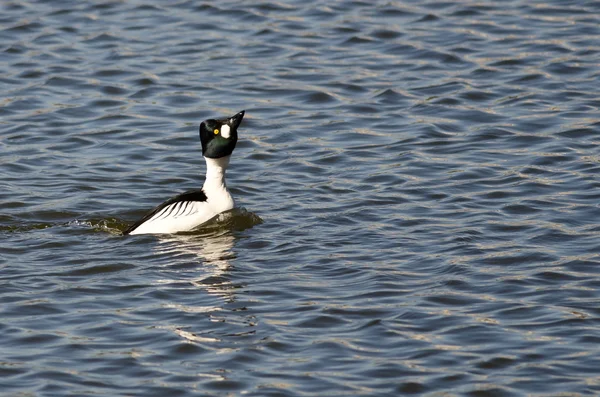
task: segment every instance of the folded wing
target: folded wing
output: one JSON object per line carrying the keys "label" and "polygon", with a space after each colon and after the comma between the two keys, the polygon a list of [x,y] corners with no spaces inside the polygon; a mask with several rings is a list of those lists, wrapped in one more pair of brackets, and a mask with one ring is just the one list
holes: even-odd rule
{"label": "folded wing", "polygon": [[185,192],[164,202],[149,212],[143,217],[128,228],[123,234],[164,233],[171,233],[182,231],[191,230],[196,226],[210,219],[217,214],[210,210],[210,207],[207,202],[207,197],[202,189]]}

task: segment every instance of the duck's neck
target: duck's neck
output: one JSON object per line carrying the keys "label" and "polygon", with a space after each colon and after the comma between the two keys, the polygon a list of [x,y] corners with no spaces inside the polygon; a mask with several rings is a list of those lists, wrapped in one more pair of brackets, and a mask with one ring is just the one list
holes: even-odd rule
{"label": "duck's neck", "polygon": [[226,191],[225,174],[230,160],[230,156],[220,158],[216,159],[210,158],[205,158],[207,168],[206,169],[206,178],[204,183],[203,188],[206,194],[209,194],[213,192]]}

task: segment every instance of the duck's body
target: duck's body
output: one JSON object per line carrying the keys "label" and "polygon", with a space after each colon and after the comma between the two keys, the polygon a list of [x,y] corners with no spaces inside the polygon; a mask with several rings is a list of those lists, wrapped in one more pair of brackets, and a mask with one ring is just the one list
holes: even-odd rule
{"label": "duck's body", "polygon": [[158,234],[190,231],[221,213],[234,208],[234,201],[226,186],[225,177],[231,154],[237,141],[237,129],[244,115],[244,110],[228,119],[220,120],[207,120],[200,125],[200,136],[202,144],[202,151],[205,157],[207,169],[205,182],[202,189],[192,190],[178,195],[164,202],[149,212],[122,233],[127,234]]}

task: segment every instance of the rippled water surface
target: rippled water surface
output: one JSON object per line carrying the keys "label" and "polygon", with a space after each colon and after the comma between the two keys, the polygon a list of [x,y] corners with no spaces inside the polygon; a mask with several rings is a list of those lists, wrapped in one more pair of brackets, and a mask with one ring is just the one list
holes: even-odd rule
{"label": "rippled water surface", "polygon": [[[132,1],[2,1],[0,7],[0,383],[3,395],[286,396],[415,395],[442,396],[600,395],[600,148],[600,1],[299,1],[268,2]],[[227,116],[246,110],[227,180],[240,209],[190,235],[121,237],[120,232],[151,207],[180,192],[202,186],[205,167],[196,130],[205,118]]]}

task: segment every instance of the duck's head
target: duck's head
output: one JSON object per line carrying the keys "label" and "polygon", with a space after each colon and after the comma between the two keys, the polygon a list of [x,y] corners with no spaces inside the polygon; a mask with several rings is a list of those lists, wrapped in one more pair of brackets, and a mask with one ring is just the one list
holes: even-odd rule
{"label": "duck's head", "polygon": [[237,129],[241,122],[245,113],[244,110],[226,119],[210,119],[203,121],[200,125],[199,133],[202,147],[202,153],[204,157],[215,159],[231,155],[236,145],[238,137],[237,134]]}

